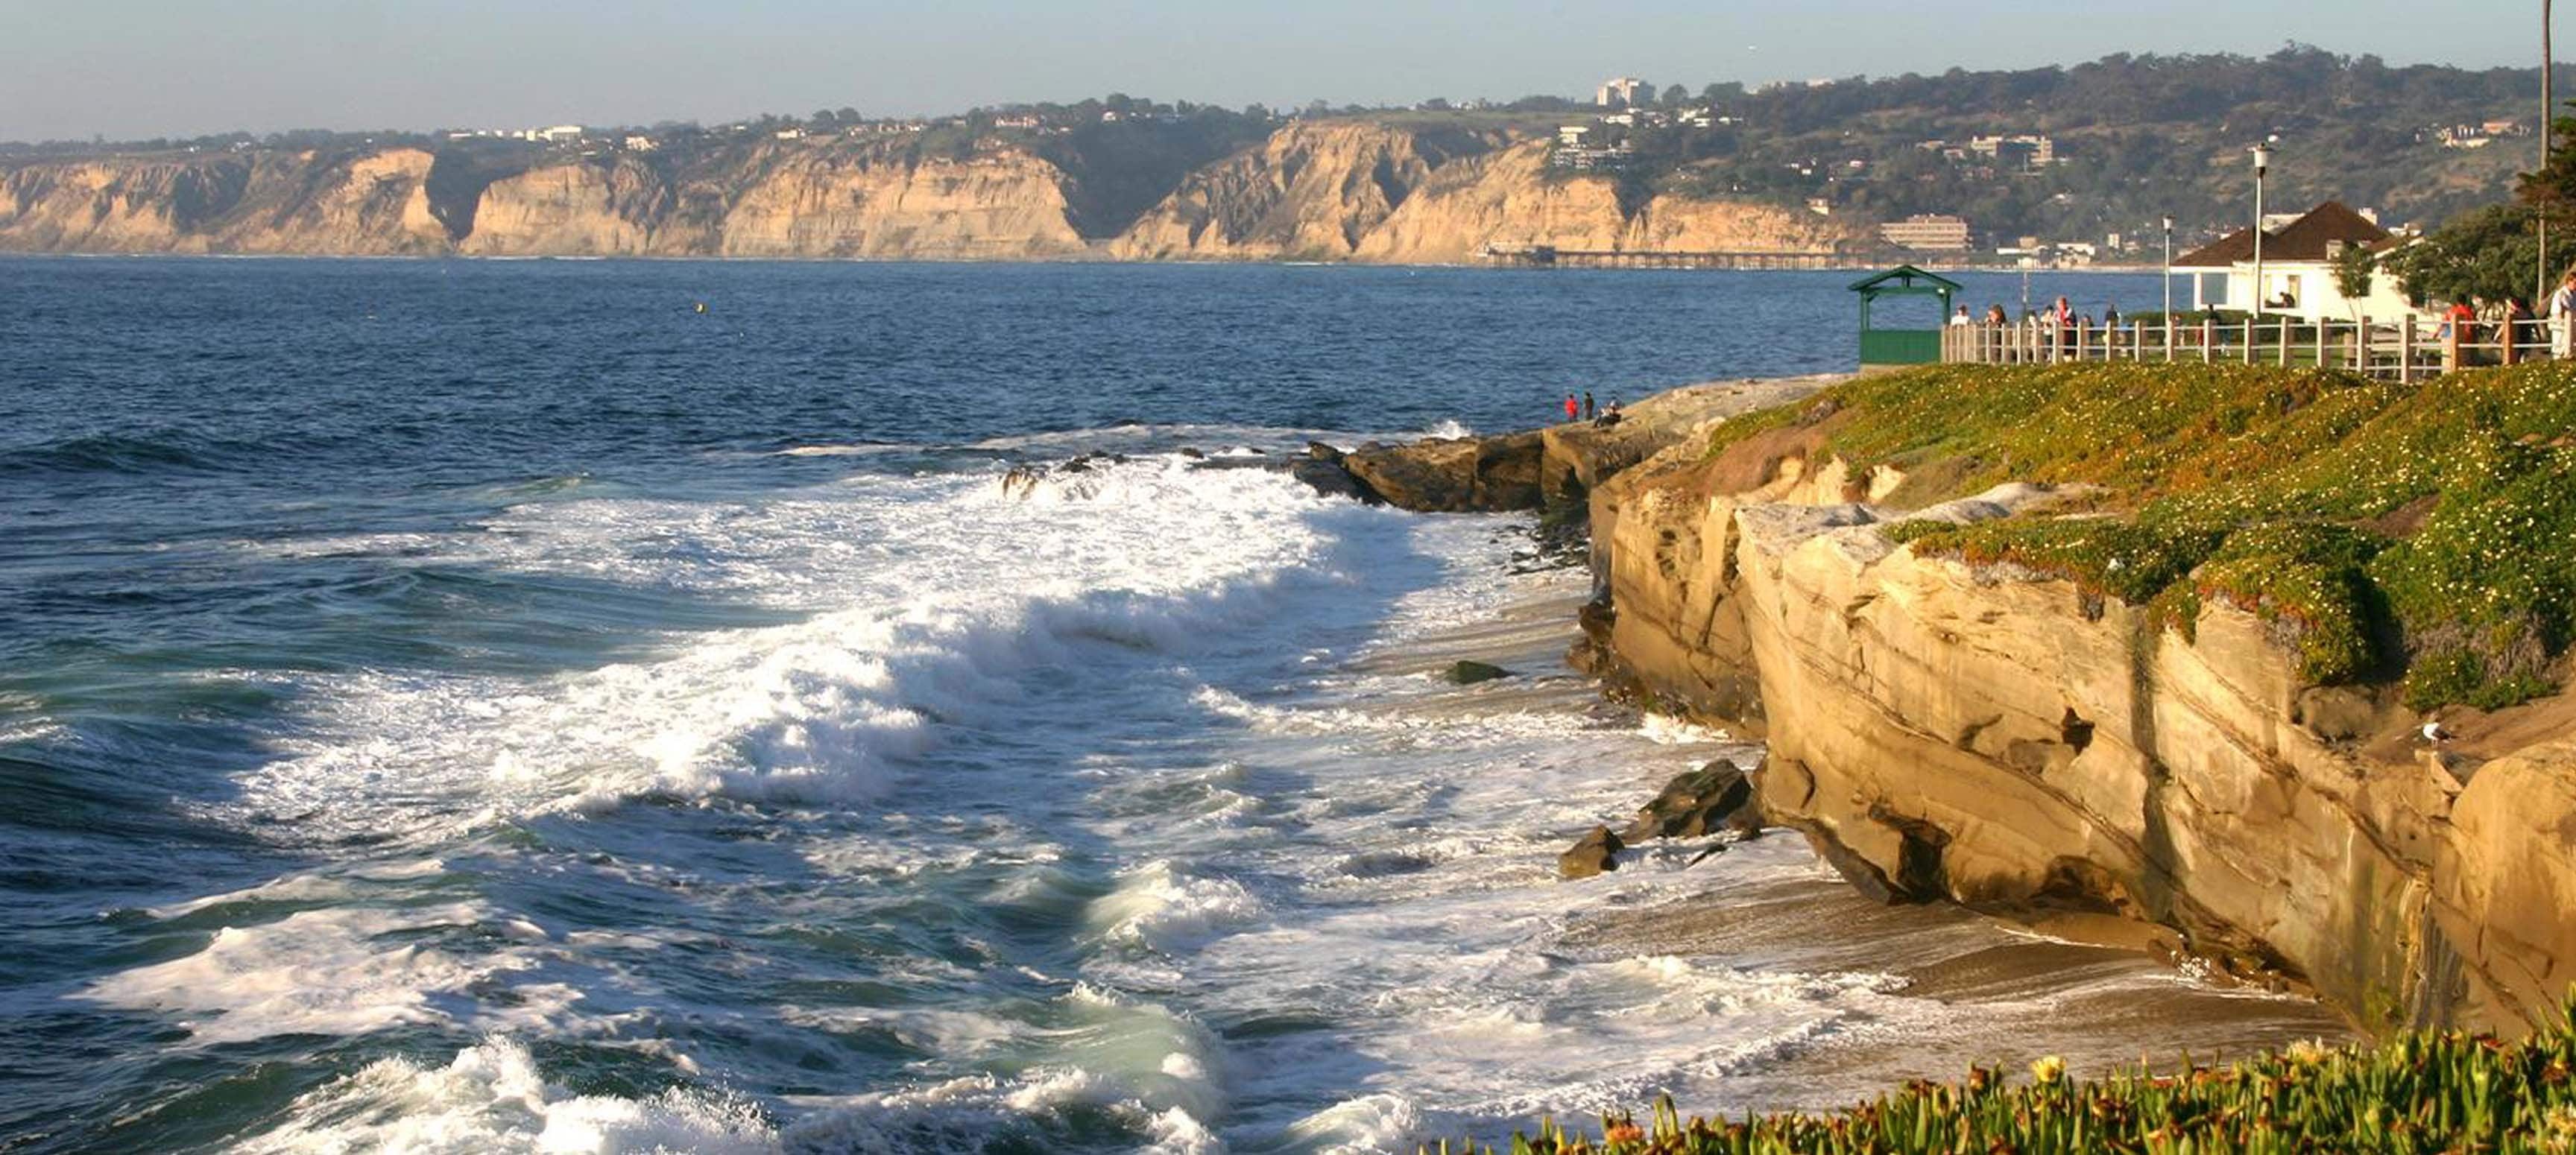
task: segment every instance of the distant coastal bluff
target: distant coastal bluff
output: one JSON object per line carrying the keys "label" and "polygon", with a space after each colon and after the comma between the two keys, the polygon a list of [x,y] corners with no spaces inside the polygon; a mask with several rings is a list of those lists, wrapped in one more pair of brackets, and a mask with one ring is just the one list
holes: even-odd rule
{"label": "distant coastal bluff", "polygon": [[1295,120],[1252,146],[1176,174],[1172,188],[1137,190],[1138,168],[1121,157],[1085,158],[1007,144],[931,156],[897,142],[865,139],[763,139],[674,160],[644,152],[552,157],[513,172],[483,171],[466,159],[410,147],[341,152],[264,149],[0,162],[0,251],[435,256],[625,256],[952,260],[1294,260],[1456,264],[1494,245],[1636,250],[1739,250],[1828,253],[1863,238],[1855,225],[1754,200],[1659,196],[1627,202],[1608,176],[1550,173],[1549,143],[1496,132],[1428,132],[1359,120]]}
{"label": "distant coastal bluff", "polygon": [[[1638,403],[1618,425],[1367,449],[1345,463],[1377,496],[1415,509],[1549,509],[1549,520],[1587,516],[1595,592],[1573,660],[1619,695],[1768,741],[1755,792],[1765,821],[1798,829],[1856,887],[1885,902],[1950,901],[2072,935],[2132,943],[2224,981],[2317,992],[2367,1027],[2468,1026],[2516,1031],[2551,1020],[2576,969],[2576,757],[2561,654],[2477,586],[2511,587],[2522,561],[2476,550],[2525,550],[2535,566],[2576,553],[2560,523],[2493,528],[2511,494],[2566,485],[2558,449],[2522,430],[2565,420],[2576,403],[2576,374],[2550,365],[2463,373],[2410,389],[2306,370],[1958,366],[1869,376],[1695,386]],[[2533,448],[2472,478],[2443,474],[2490,441]],[[2164,420],[2121,440],[2083,439],[2071,422]]]}

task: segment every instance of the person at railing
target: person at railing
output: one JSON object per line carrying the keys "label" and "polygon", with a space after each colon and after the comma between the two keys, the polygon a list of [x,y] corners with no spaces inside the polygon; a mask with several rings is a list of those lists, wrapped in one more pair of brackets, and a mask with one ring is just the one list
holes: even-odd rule
{"label": "person at railing", "polygon": [[2010,323],[2005,309],[1999,302],[1991,305],[1985,317],[1985,323],[1990,327],[2002,327]]}
{"label": "person at railing", "polygon": [[1968,327],[1975,323],[1966,304],[1962,304],[1957,307],[1955,314],[1949,319],[1948,324],[1953,327]]}
{"label": "person at railing", "polygon": [[2576,346],[2576,268],[2570,268],[2550,296],[2547,308],[2551,353],[2554,359],[2568,359],[2571,355],[2571,346]]}
{"label": "person at railing", "polygon": [[2443,322],[2436,334],[2438,339],[2447,340],[2455,339],[2462,344],[2468,344],[2475,339],[2475,321],[2481,302],[2473,298],[2469,300],[2455,302],[2442,313]]}

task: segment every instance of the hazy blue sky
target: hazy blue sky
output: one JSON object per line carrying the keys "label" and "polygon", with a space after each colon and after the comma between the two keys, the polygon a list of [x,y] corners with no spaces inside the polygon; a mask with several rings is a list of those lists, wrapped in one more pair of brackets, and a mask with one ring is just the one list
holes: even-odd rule
{"label": "hazy blue sky", "polygon": [[2267,53],[2292,39],[2392,63],[2518,64],[2537,59],[2538,0],[2173,0],[2095,4],[2072,0],[1765,0],[1645,0],[1592,4],[1527,0],[1196,0],[943,0],[921,3],[762,0],[498,2],[494,0],[0,0],[0,138],[189,135],[226,130],[640,123],[852,106],[869,115],[933,113],[1019,100],[1070,99],[1112,91],[1238,105],[1574,94],[1615,73],[1689,84],[2071,63],[2118,51]]}

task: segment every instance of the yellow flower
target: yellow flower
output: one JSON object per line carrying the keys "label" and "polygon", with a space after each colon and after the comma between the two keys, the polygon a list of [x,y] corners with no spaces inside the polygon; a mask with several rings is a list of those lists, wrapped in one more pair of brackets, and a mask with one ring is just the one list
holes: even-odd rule
{"label": "yellow flower", "polygon": [[2043,1085],[2056,1083],[2065,1077],[2066,1066],[2062,1057],[2055,1055],[2048,1055],[2032,1061],[2030,1068],[2034,1080]]}

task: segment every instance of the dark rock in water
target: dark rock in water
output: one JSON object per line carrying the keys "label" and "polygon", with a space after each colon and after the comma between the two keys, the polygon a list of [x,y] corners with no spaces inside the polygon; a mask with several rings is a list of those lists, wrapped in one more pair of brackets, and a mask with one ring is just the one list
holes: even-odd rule
{"label": "dark rock in water", "polygon": [[1356,878],[1369,878],[1414,873],[1430,869],[1435,863],[1430,857],[1399,851],[1370,851],[1351,854],[1338,865],[1345,875]]}
{"label": "dark rock in water", "polygon": [[1184,446],[1178,450],[1179,455],[1185,458],[1196,460],[1206,458],[1207,454],[1203,451],[1196,448]]}
{"label": "dark rock in water", "polygon": [[1345,455],[1341,450],[1331,445],[1318,441],[1309,441],[1307,445],[1307,455],[1313,460],[1335,464],[1341,464]]}
{"label": "dark rock in water", "polygon": [[1024,500],[1033,495],[1047,472],[1043,466],[1015,466],[1005,473],[1000,482],[1001,491],[1004,497]]}
{"label": "dark rock in water", "polygon": [[1674,777],[1624,831],[1627,841],[1636,842],[1659,838],[1696,838],[1730,829],[1741,831],[1760,828],[1761,820],[1750,780],[1734,763],[1722,759]]}
{"label": "dark rock in water", "polygon": [[1453,684],[1468,685],[1513,676],[1513,671],[1492,664],[1471,660],[1461,660],[1456,662],[1445,672],[1444,677]]}
{"label": "dark rock in water", "polygon": [[1384,504],[1383,499],[1339,464],[1309,459],[1292,461],[1287,468],[1291,476],[1323,495],[1345,497],[1370,505]]}
{"label": "dark rock in water", "polygon": [[1591,877],[1617,868],[1617,855],[1625,846],[1619,835],[1605,826],[1598,826],[1559,856],[1559,869],[1561,877],[1568,879]]}

